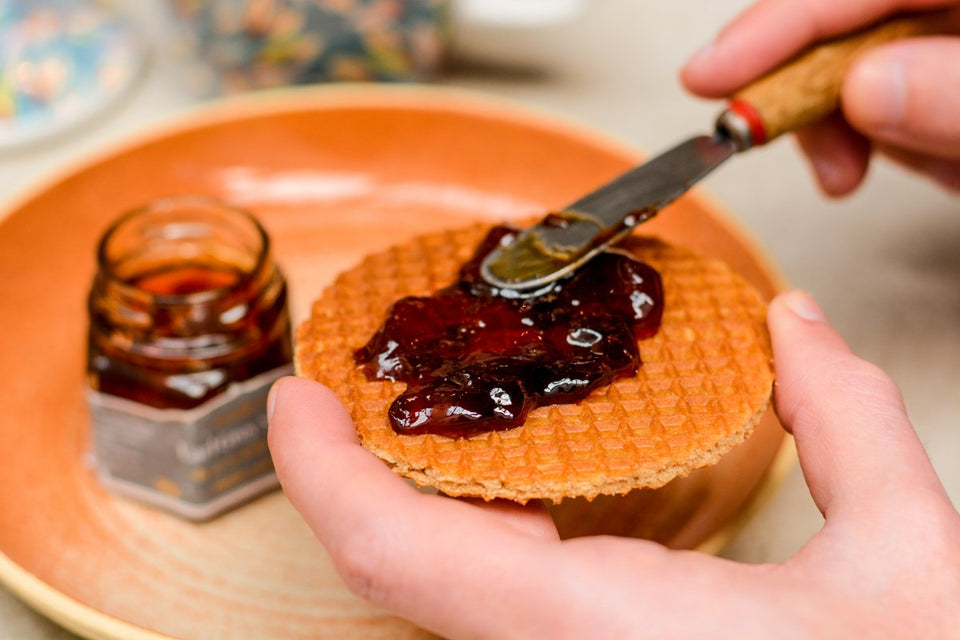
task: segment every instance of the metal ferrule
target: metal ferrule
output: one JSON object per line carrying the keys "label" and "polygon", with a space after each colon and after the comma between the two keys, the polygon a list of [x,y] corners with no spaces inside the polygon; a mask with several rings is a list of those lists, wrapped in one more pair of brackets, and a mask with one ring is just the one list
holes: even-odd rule
{"label": "metal ferrule", "polygon": [[719,116],[715,124],[716,131],[732,141],[739,152],[751,148],[754,144],[753,134],[749,122],[743,117],[730,109],[726,109]]}

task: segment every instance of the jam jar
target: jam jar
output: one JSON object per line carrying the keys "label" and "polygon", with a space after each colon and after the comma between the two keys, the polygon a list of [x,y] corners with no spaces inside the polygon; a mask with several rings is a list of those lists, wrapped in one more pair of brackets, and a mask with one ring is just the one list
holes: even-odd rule
{"label": "jam jar", "polygon": [[271,383],[291,371],[292,347],[286,280],[272,258],[269,238],[259,222],[247,212],[207,198],[181,197],[154,201],[119,218],[103,235],[97,253],[97,271],[89,294],[88,395],[93,427],[93,458],[98,477],[107,488],[195,520],[209,518],[277,485],[267,445],[265,403]]}

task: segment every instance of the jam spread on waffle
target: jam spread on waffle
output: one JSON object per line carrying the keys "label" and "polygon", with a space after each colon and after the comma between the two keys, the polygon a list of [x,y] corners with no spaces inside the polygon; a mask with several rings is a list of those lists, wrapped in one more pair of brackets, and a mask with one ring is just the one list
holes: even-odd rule
{"label": "jam spread on waffle", "polygon": [[354,356],[368,379],[404,381],[409,385],[388,409],[391,426],[399,434],[433,433],[457,438],[520,426],[531,409],[543,405],[579,402],[594,389],[635,373],[640,365],[638,342],[657,333],[664,307],[660,275],[651,267],[619,252],[606,252],[592,259],[573,275],[527,298],[488,285],[480,275],[480,262],[506,236],[517,231],[503,226],[492,229],[471,259],[461,267],[458,282],[427,297],[406,297],[393,304],[382,327]]}

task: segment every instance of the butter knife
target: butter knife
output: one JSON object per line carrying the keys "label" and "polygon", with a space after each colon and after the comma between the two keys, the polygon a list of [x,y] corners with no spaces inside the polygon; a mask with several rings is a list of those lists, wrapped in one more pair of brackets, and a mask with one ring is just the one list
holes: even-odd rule
{"label": "butter knife", "polygon": [[481,277],[497,288],[522,292],[535,291],[567,275],[667,206],[733,155],[765,143],[828,115],[838,107],[843,78],[854,59],[870,48],[902,38],[944,32],[945,13],[931,13],[889,20],[854,34],[821,43],[797,57],[737,93],[717,119],[712,134],[695,136],[625,173],[511,238],[488,254],[481,266]]}

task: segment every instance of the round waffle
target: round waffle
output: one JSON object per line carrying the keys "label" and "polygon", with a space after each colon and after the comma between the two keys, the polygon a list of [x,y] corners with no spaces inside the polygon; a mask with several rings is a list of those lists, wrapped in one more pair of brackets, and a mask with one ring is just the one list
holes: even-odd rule
{"label": "round waffle", "polygon": [[387,462],[397,473],[450,495],[508,499],[519,501],[583,496],[590,499],[600,494],[621,494],[635,488],[660,486],[699,467],[710,465],[749,435],[769,404],[773,379],[769,338],[765,324],[765,305],[755,290],[724,264],[651,238],[631,236],[619,245],[661,272],[665,298],[662,326],[655,337],[639,342],[642,365],[637,375],[600,388],[579,404],[545,406],[532,411],[522,427],[457,439],[436,435],[397,435],[390,426],[386,410],[406,385],[393,382],[369,381],[354,363],[353,353],[375,333],[393,302],[407,295],[426,295],[453,282],[462,263],[469,258],[490,227],[478,225],[424,236],[364,259],[355,267],[341,274],[313,305],[311,317],[299,326],[296,341],[297,374],[326,384],[342,399],[354,419],[362,445]]}

